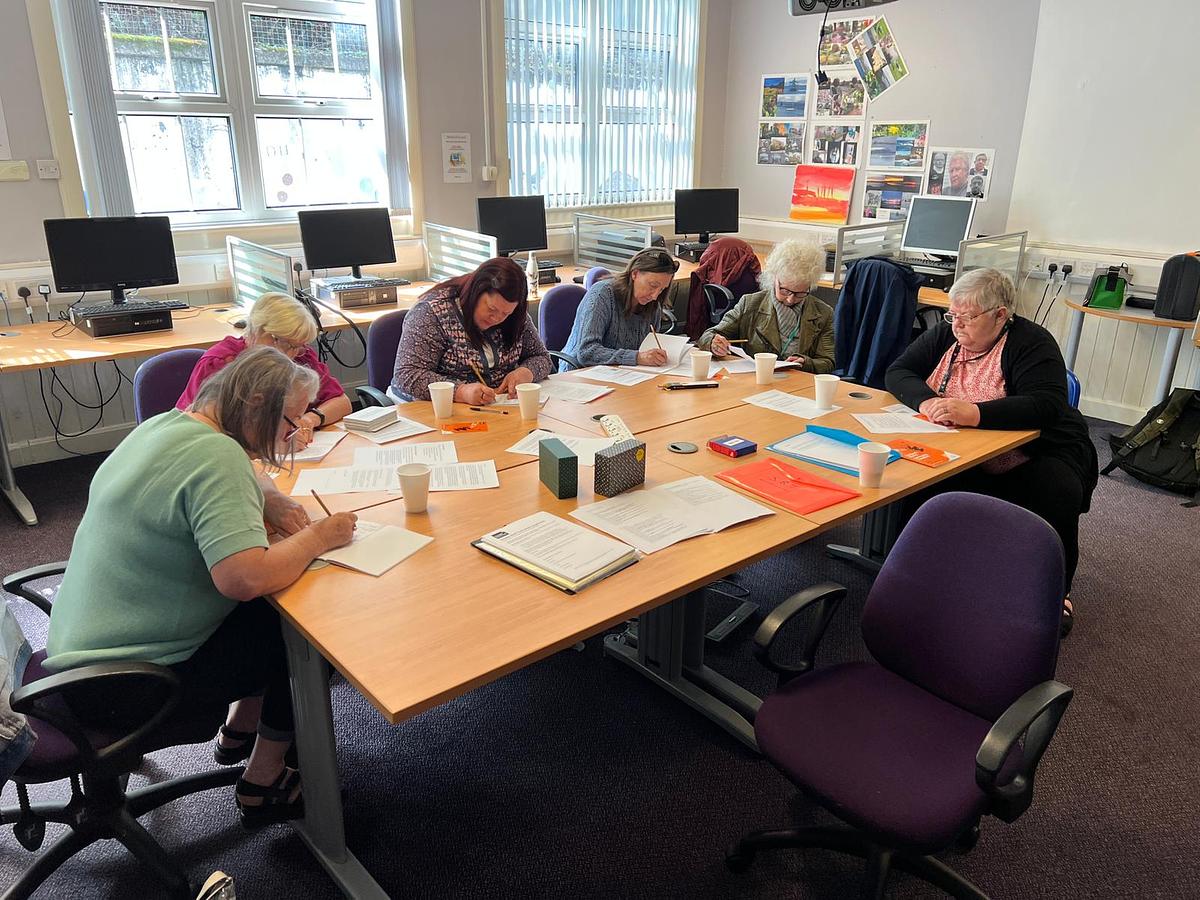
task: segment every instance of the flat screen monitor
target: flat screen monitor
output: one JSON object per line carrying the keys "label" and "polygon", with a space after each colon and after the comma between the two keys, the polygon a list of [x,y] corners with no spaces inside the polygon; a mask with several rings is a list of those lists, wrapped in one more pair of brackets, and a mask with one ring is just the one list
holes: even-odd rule
{"label": "flat screen monitor", "polygon": [[902,249],[907,252],[917,252],[947,256],[957,256],[960,242],[969,238],[977,199],[926,195],[913,196],[907,217],[902,239]]}
{"label": "flat screen monitor", "polygon": [[739,192],[737,188],[721,188],[717,189],[700,189],[676,190],[674,197],[675,221],[675,232],[679,235],[698,234],[700,243],[707,243],[709,234],[714,232],[735,233],[739,230]]}
{"label": "flat screen monitor", "polygon": [[124,303],[124,290],[179,283],[169,216],[47,219],[43,222],[55,285],[58,293],[67,293],[109,290],[114,303]]}
{"label": "flat screen monitor", "polygon": [[361,278],[361,266],[394,263],[396,256],[388,209],[384,207],[325,210],[305,210],[298,213],[305,263],[309,270],[350,267],[355,278]]}
{"label": "flat screen monitor", "polygon": [[533,196],[477,198],[477,226],[479,233],[496,237],[498,254],[503,256],[522,251],[547,249],[545,210],[545,198],[541,194]]}

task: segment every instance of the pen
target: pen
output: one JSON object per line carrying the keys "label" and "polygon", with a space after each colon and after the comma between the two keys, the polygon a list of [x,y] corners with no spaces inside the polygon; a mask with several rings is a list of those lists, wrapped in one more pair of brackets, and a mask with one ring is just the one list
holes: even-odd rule
{"label": "pen", "polygon": [[482,412],[495,414],[508,415],[510,411],[485,408],[474,406],[470,407],[471,412],[472,411]]}
{"label": "pen", "polygon": [[327,516],[331,516],[332,514],[328,507],[315,491],[316,490],[311,491],[313,497],[314,497]]}
{"label": "pen", "polygon": [[716,382],[711,381],[707,382],[671,383],[660,386],[664,390],[682,390],[695,389],[718,388],[720,385]]}

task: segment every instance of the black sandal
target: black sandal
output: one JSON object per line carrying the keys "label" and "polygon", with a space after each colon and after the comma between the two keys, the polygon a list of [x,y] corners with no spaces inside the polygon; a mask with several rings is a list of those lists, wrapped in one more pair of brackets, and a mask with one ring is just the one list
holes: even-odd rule
{"label": "black sandal", "polygon": [[228,726],[222,725],[219,730],[219,734],[229,740],[242,742],[235,746],[229,747],[223,746],[218,738],[214,743],[213,757],[217,764],[227,766],[236,764],[248,758],[251,754],[256,736],[256,732],[247,732],[229,728]]}
{"label": "black sandal", "polygon": [[1064,598],[1060,628],[1060,639],[1065,638],[1069,635],[1074,623],[1073,606],[1069,596]]}
{"label": "black sandal", "polygon": [[[256,785],[240,777],[236,784],[236,800],[243,826],[248,830],[256,830],[268,825],[304,817],[304,803],[302,794],[297,793],[300,783],[300,772],[285,766],[278,778],[269,786]],[[249,805],[243,803],[243,798],[261,798],[261,803]]]}

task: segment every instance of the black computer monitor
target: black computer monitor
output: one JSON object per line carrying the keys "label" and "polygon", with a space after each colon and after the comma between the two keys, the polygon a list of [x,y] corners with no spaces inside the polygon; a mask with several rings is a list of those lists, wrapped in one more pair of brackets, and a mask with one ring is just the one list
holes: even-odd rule
{"label": "black computer monitor", "polygon": [[114,304],[125,303],[124,290],[178,283],[178,274],[169,217],[165,216],[46,219],[43,223],[55,285],[58,293],[67,293],[108,290]]}
{"label": "black computer monitor", "polygon": [[716,189],[704,189],[676,190],[674,197],[675,221],[675,232],[679,235],[698,234],[700,244],[708,243],[710,232],[736,233],[739,229],[739,192],[737,188],[720,188]]}
{"label": "black computer monitor", "polygon": [[498,255],[505,256],[522,251],[533,251],[547,248],[547,244],[544,195],[513,197],[477,197],[477,228],[480,233],[496,237]]}
{"label": "black computer monitor", "polygon": [[388,208],[382,207],[364,208],[299,211],[298,216],[305,262],[309,270],[350,267],[354,278],[362,278],[361,266],[397,262]]}
{"label": "black computer monitor", "polygon": [[975,198],[919,195],[912,198],[905,224],[902,240],[902,250],[906,252],[917,252],[945,256],[957,256],[960,242],[969,238],[976,202]]}

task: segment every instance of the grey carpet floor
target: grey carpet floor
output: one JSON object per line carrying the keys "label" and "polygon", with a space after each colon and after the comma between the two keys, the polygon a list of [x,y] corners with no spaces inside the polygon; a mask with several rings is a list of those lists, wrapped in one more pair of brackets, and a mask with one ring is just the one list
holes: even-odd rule
{"label": "grey carpet floor", "polygon": [[[722,864],[724,848],[754,828],[833,821],[806,801],[766,762],[602,653],[597,637],[581,653],[563,652],[396,727],[389,726],[351,687],[335,678],[333,699],[350,847],[389,893],[397,897],[837,898],[854,895],[862,862],[819,851],[766,853],[746,875],[731,875]],[[1101,480],[1091,513],[1082,521],[1081,560],[1074,593],[1080,620],[1062,649],[1058,677],[1076,689],[1076,698],[1042,764],[1034,807],[1012,826],[987,819],[976,850],[947,860],[994,897],[1200,897],[1197,797],[1200,793],[1200,667],[1195,663],[1200,627],[1200,510],[1181,509],[1178,498],[1119,475]],[[221,790],[185,799],[142,820],[198,880],[217,867],[235,875],[239,897],[319,900],[339,894],[288,826],[248,835],[238,825],[230,792]],[[4,571],[66,557],[97,460],[90,458],[21,469],[20,478],[43,523],[27,530],[0,509],[0,562]],[[850,587],[850,598],[826,637],[821,663],[866,657],[856,624],[869,584],[865,577],[823,555],[824,541],[805,545],[747,569],[737,577],[768,609],[805,584],[832,578]],[[155,897],[155,885],[120,847],[101,843],[63,866],[39,897]],[[762,694],[773,680],[753,661],[747,627],[710,653],[712,666]],[[212,765],[203,746],[156,753],[135,778],[156,779]],[[5,828],[0,835],[0,885],[9,883],[30,859]],[[893,875],[888,897],[925,897],[933,891],[905,875]],[[40,615],[14,600],[36,647],[42,641]],[[829,541],[857,543],[854,526],[828,534]],[[1092,422],[1096,443],[1115,426]],[[998,544],[996,554],[1020,555],[1020,548]]]}

